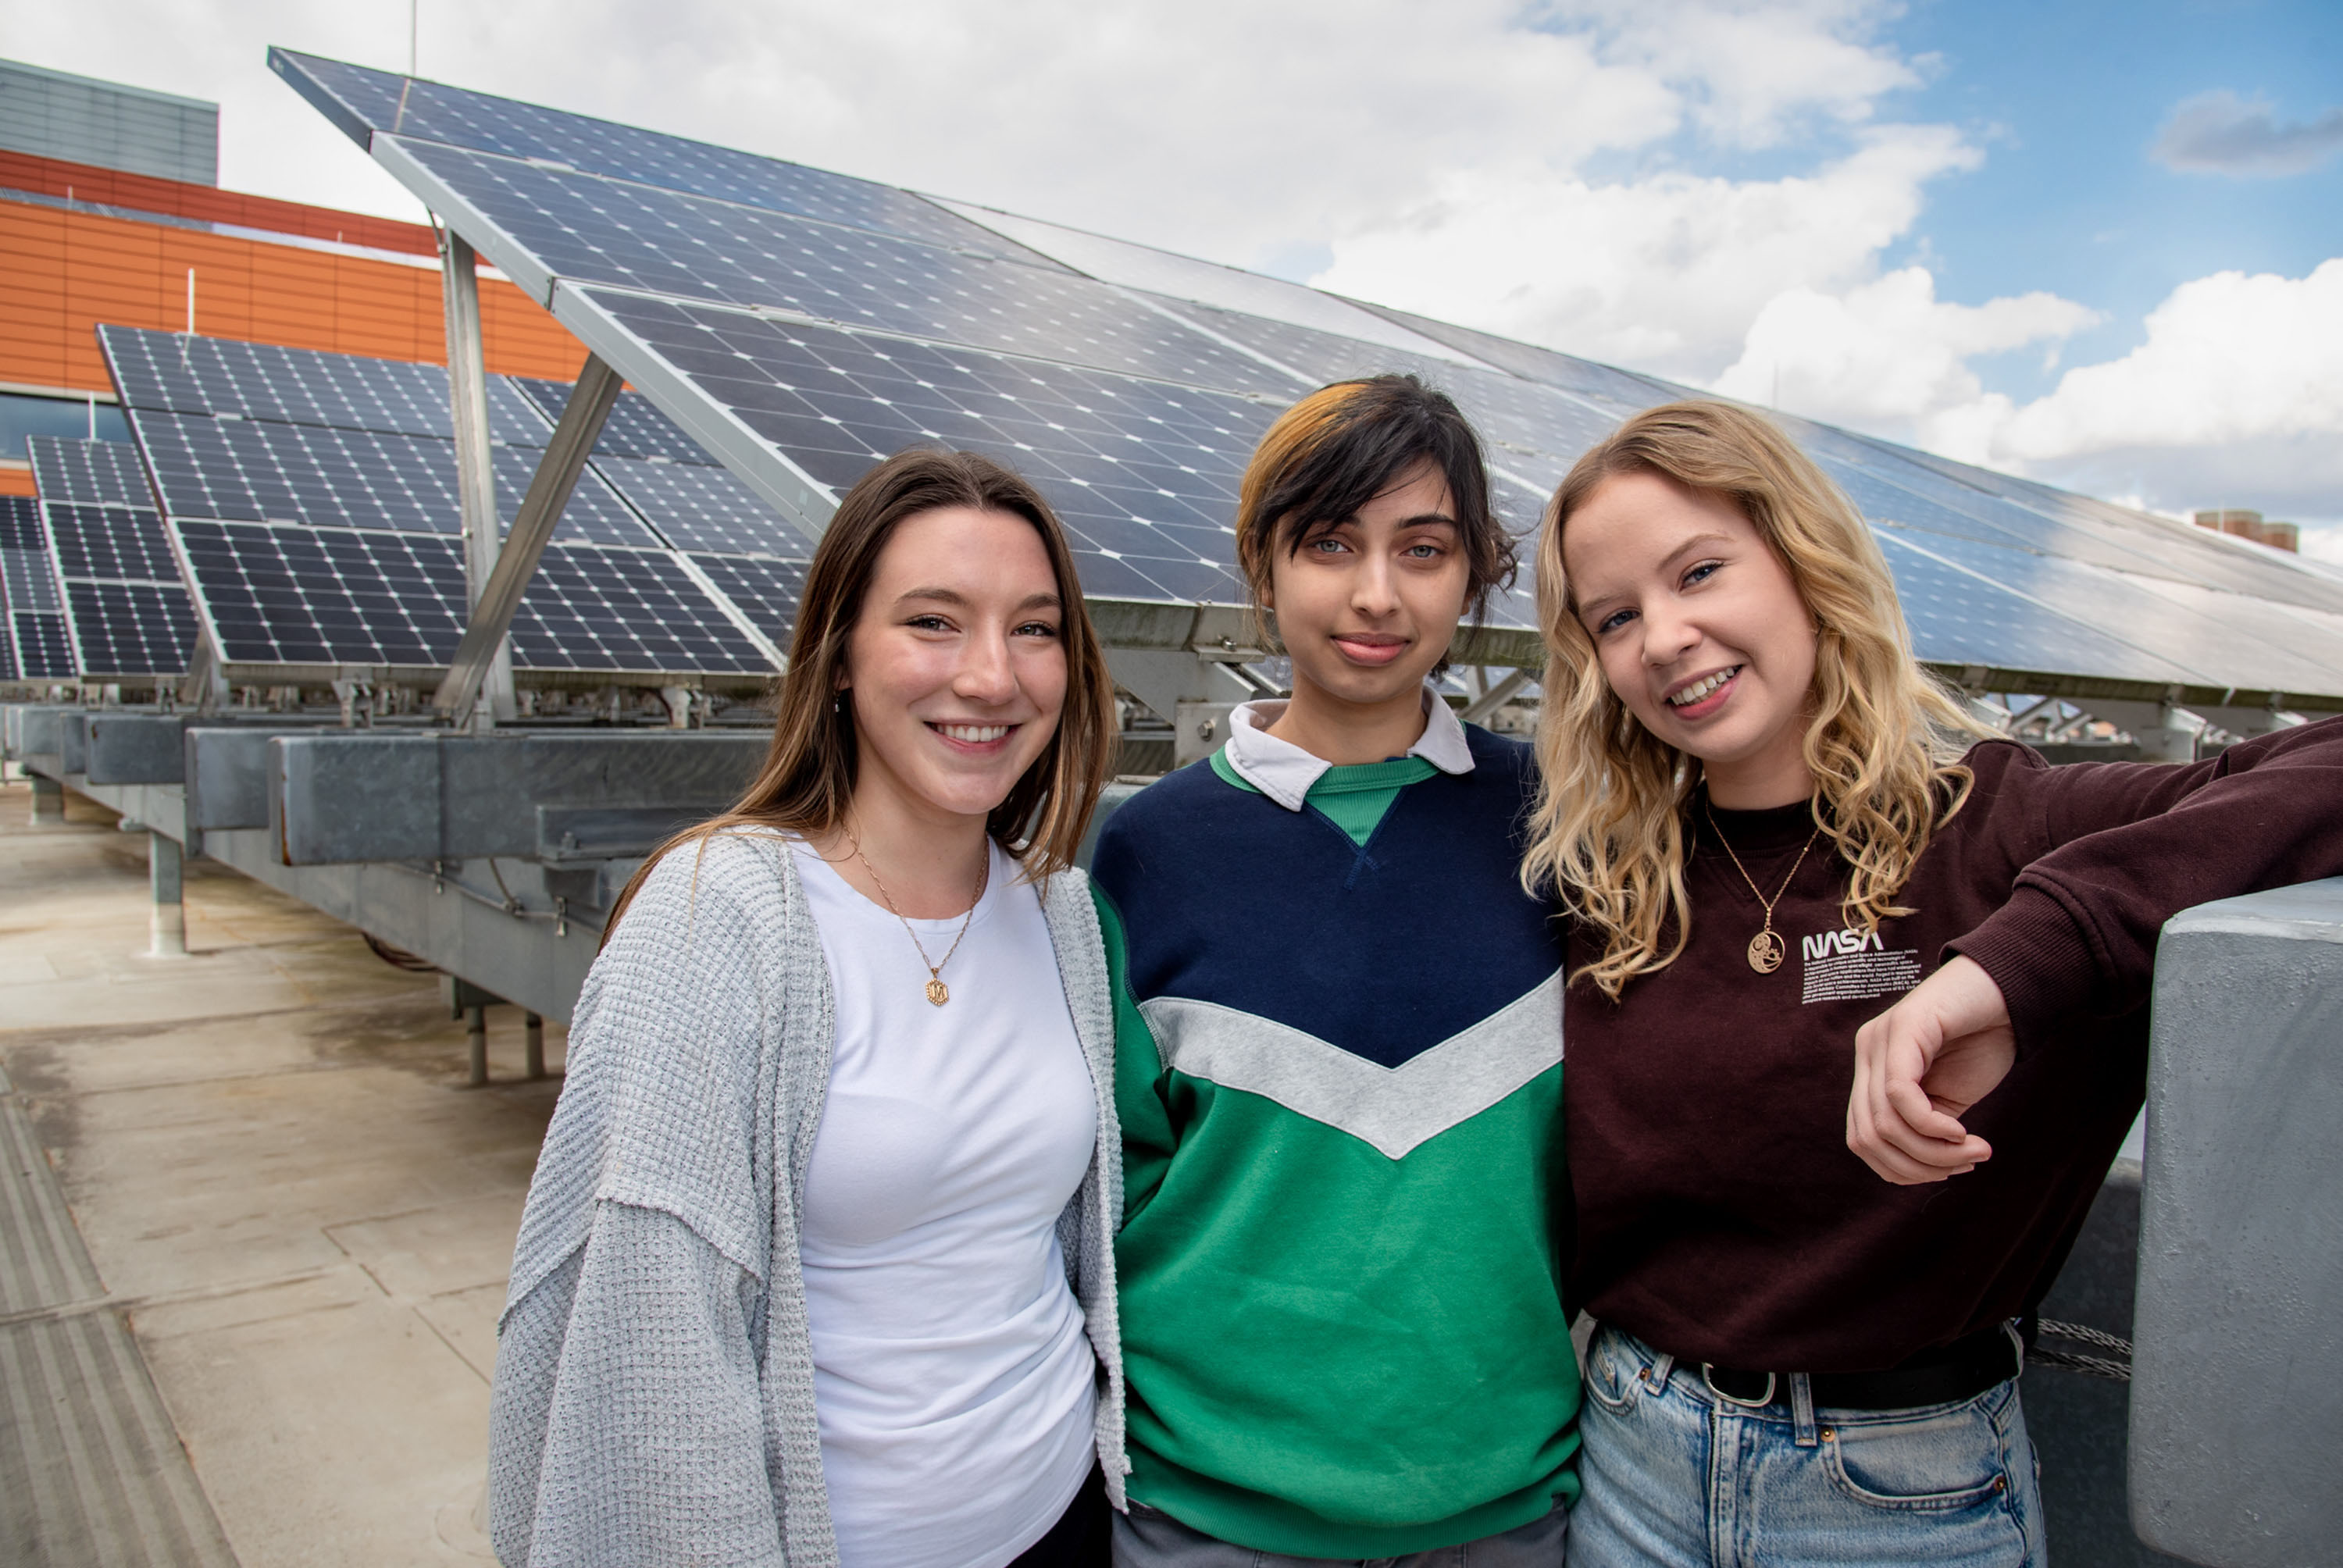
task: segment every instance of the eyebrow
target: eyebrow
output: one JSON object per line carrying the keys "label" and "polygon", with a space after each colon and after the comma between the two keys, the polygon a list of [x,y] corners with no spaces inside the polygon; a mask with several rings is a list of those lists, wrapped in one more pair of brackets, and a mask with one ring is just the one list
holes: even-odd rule
{"label": "eyebrow", "polygon": [[[922,600],[965,608],[973,604],[967,595],[956,589],[941,587],[926,587],[910,589],[898,596],[896,602],[899,607],[910,601]],[[1012,608],[1019,611],[1042,608],[1062,608],[1062,600],[1055,591],[1031,594]]]}
{"label": "eyebrow", "polygon": [[[1735,542],[1732,536],[1715,532],[1698,534],[1684,541],[1658,564],[1664,568],[1672,567],[1704,545]],[[1614,605],[1624,597],[1616,592],[1576,603],[1576,612],[1582,620]]]}

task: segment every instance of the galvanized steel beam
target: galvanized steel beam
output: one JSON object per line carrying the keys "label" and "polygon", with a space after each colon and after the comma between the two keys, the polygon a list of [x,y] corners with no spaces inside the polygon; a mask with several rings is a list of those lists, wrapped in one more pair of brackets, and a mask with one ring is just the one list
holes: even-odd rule
{"label": "galvanized steel beam", "polygon": [[[484,680],[489,683],[493,702],[495,671],[501,668],[506,704],[510,700],[511,682],[507,633],[531,577],[570,498],[623,383],[599,357],[588,356],[521,505],[510,535],[498,550],[491,532],[489,552],[494,564],[476,582],[470,622],[434,699],[434,709],[461,724],[470,722]],[[501,702],[495,709],[500,719],[510,716]]]}
{"label": "galvanized steel beam", "polygon": [[[470,245],[444,224],[439,229],[446,339],[468,597],[476,617],[498,552],[500,524],[497,503],[475,254]],[[500,638],[483,664],[493,718],[508,720],[515,713],[510,657]],[[471,688],[476,699],[482,687],[477,680]]]}

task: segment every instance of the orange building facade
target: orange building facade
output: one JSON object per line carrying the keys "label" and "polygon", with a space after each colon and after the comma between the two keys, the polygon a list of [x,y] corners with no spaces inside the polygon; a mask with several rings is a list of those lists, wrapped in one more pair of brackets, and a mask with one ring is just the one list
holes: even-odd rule
{"label": "orange building facade", "polygon": [[[428,227],[0,151],[0,393],[112,397],[95,329],[104,323],[176,332],[188,330],[191,274],[195,332],[280,346],[429,363],[446,362],[437,238]],[[484,354],[489,372],[570,380],[587,352],[546,310],[509,282],[484,269],[479,286]],[[33,494],[31,470],[21,462],[0,462],[0,494]]]}

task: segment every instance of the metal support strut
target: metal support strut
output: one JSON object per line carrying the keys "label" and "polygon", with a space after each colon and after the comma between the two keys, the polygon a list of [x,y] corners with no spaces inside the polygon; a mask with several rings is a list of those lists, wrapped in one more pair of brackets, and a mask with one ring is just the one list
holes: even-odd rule
{"label": "metal support strut", "polygon": [[527,1077],[532,1081],[543,1079],[546,1075],[544,1052],[543,1017],[532,1011],[525,1014],[525,1066]]}
{"label": "metal support strut", "polygon": [[598,357],[588,356],[508,535],[475,600],[472,618],[434,700],[435,709],[460,724],[468,724],[524,593],[622,386],[621,378]]}
{"label": "metal support strut", "polygon": [[[439,230],[443,281],[443,304],[468,598],[476,615],[498,555],[501,526],[497,503],[475,253],[450,227]],[[501,641],[493,646],[486,684],[492,720],[508,720],[516,713],[509,649]],[[460,717],[468,724],[469,710]]]}
{"label": "metal support strut", "polygon": [[475,1004],[467,1009],[469,1067],[468,1082],[471,1087],[485,1087],[488,1082],[486,1012],[485,1005]]}
{"label": "metal support strut", "polygon": [[149,957],[163,959],[186,957],[183,883],[183,857],[181,845],[160,831],[148,830],[151,900]]}

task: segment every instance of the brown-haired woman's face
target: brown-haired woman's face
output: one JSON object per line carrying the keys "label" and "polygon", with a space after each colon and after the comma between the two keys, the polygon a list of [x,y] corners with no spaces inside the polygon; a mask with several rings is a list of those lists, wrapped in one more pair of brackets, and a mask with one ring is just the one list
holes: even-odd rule
{"label": "brown-haired woman's face", "polygon": [[1808,791],[1802,751],[1818,647],[1815,629],[1787,568],[1733,498],[1691,489],[1650,472],[1627,472],[1605,479],[1573,511],[1564,526],[1563,553],[1574,603],[1614,693],[1647,730],[1670,746],[1702,760],[1718,805],[1780,804]]}
{"label": "brown-haired woman's face", "polygon": [[1062,709],[1069,678],[1061,629],[1066,610],[1043,542],[1031,522],[1011,513],[949,507],[903,519],[881,551],[849,641],[840,683],[852,703],[858,745],[857,799],[868,807],[868,791],[883,790],[915,815],[984,816],[1000,804],[1050,743]]}

